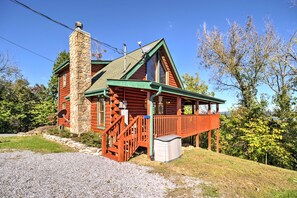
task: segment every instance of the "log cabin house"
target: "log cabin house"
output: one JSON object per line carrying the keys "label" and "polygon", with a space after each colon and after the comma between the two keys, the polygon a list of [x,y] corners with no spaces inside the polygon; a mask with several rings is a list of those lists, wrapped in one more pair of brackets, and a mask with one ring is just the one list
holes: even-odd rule
{"label": "log cabin house", "polygon": [[[147,148],[147,153],[150,158],[154,158],[153,142],[155,138],[173,134],[184,138],[192,136],[196,138],[196,146],[199,146],[199,134],[208,132],[208,148],[211,149],[211,132],[216,130],[216,142],[217,152],[219,152],[219,104],[223,104],[225,100],[185,90],[168,48],[164,39],[157,40],[131,52],[126,55],[111,61],[101,60],[91,60],[90,34],[82,30],[82,25],[76,22],[76,28],[70,36],[70,60],[65,62],[54,70],[58,77],[58,110],[66,109],[66,115],[62,118],[58,118],[58,125],[63,125],[69,128],[72,133],[80,134],[89,131],[97,132],[102,134],[102,155],[117,161],[128,161],[138,147]],[[191,114],[184,115],[184,106],[190,106]],[[206,113],[200,114],[200,106],[207,106]]]}

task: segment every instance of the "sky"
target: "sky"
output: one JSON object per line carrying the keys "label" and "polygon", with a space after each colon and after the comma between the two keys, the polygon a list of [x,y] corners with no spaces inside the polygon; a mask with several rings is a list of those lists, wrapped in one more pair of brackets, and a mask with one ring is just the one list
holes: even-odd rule
{"label": "sky", "polygon": [[[106,1],[80,0],[49,0],[45,1],[35,0],[18,0],[43,14],[74,28],[75,21],[81,21],[84,26],[84,30],[90,33],[93,38],[120,49],[125,42],[129,52],[137,48],[140,40],[143,45],[164,37],[180,75],[186,73],[193,74],[197,71],[201,78],[209,85],[209,89],[215,92],[215,96],[226,100],[226,104],[220,106],[220,111],[226,111],[237,103],[236,92],[232,91],[221,91],[215,90],[211,78],[211,73],[203,68],[200,64],[197,52],[198,41],[196,36],[205,21],[208,28],[217,27],[223,33],[228,30],[229,22],[237,21],[240,25],[244,25],[248,16],[252,16],[258,31],[263,33],[265,20],[271,20],[279,35],[287,40],[297,29],[297,6],[294,6],[291,0],[204,0],[180,1],[168,0],[160,1],[156,0],[144,1],[131,0],[121,1],[112,0]],[[48,20],[8,0],[0,0],[0,36],[55,61],[58,53],[64,50],[69,51],[69,37],[71,31]],[[16,65],[21,68],[23,76],[32,84],[47,84],[52,72],[53,63],[14,45],[0,38],[0,53],[7,53]],[[113,59],[120,55],[109,48],[102,48],[108,50],[103,55],[103,59]],[[269,93],[268,87],[262,86],[260,92]]]}

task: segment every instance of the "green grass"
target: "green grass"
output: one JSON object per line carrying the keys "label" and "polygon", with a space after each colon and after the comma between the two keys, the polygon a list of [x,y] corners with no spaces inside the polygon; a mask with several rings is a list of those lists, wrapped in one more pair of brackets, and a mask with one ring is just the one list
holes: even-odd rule
{"label": "green grass", "polygon": [[71,148],[51,141],[45,139],[40,136],[26,136],[24,137],[0,137],[0,151],[1,153],[1,149],[9,150],[13,149],[20,150],[29,150],[34,152],[47,153],[54,153],[67,152],[71,152],[75,151]]}
{"label": "green grass", "polygon": [[[202,190],[202,195],[206,197],[217,197],[221,196],[228,197],[297,197],[297,172],[266,165],[255,162],[220,154],[199,148],[195,148],[190,150],[184,150],[184,153],[182,157],[169,163],[162,163],[148,160],[146,155],[141,155],[131,160],[134,163],[154,167],[153,171],[162,175],[167,178],[172,178],[172,176],[181,177],[184,175],[199,178],[207,183],[199,186]],[[178,192],[175,192],[174,196],[178,196]]]}

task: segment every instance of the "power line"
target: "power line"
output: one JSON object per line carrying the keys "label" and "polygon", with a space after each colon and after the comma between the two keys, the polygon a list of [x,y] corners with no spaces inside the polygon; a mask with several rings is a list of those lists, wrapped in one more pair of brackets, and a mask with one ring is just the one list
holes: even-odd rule
{"label": "power line", "polygon": [[[35,13],[36,14],[41,16],[61,26],[72,31],[76,30],[75,29],[70,27],[67,25],[52,18],[32,8],[24,4],[17,0],[10,0],[10,1],[27,9]],[[104,42],[103,42],[91,37],[92,40],[106,47],[107,47],[120,54],[123,54],[123,51]]]}
{"label": "power line", "polygon": [[47,60],[51,62],[55,62],[49,58],[46,57],[38,53],[31,50],[16,43],[5,38],[1,36],[0,37],[1,39],[6,41],[14,45],[27,51],[38,56]]}

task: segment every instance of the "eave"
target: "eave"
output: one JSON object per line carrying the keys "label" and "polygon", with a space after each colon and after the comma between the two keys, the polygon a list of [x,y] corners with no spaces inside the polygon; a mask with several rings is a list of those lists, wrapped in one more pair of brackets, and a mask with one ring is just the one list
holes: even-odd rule
{"label": "eave", "polygon": [[[64,69],[69,66],[70,61],[68,60],[65,61],[54,70],[54,74],[56,74],[63,70]],[[101,64],[106,65],[110,63],[111,62],[113,61],[109,60],[91,60],[91,64]]]}
{"label": "eave", "polygon": [[224,104],[226,100],[224,100],[206,95],[193,92],[182,89],[155,82],[150,81],[146,81],[140,80],[142,81],[132,80],[122,80],[108,79],[107,82],[108,86],[114,86],[125,87],[142,89],[154,91],[158,91],[159,87],[162,86],[162,92],[177,95],[184,97],[202,100],[208,102],[216,103],[219,104]]}

